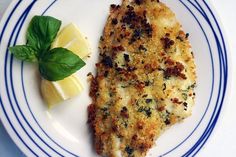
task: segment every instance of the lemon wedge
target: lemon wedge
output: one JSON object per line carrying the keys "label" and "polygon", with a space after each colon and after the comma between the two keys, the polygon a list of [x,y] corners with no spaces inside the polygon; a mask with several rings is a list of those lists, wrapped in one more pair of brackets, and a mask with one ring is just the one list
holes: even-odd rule
{"label": "lemon wedge", "polygon": [[[71,98],[79,94],[83,89],[83,88],[79,80],[75,75],[72,75],[62,80],[53,82],[43,79],[42,78],[41,85],[41,89],[42,95],[49,108],[50,108],[63,101]],[[51,48],[62,47],[66,48],[71,51],[77,55],[81,58],[84,58],[89,55],[91,51],[90,50],[88,42],[84,36],[80,33],[79,29],[75,24],[71,23],[63,28],[58,35],[54,41],[51,47]]]}
{"label": "lemon wedge", "polygon": [[72,75],[62,80],[53,82],[43,79],[41,81],[41,89],[42,95],[44,99],[50,108],[55,105],[63,101],[73,97],[77,95],[81,92],[83,88],[79,80],[75,75]]}
{"label": "lemon wedge", "polygon": [[52,44],[52,48],[61,47],[66,48],[71,51],[78,55],[80,58],[84,58],[90,54],[91,52],[88,42],[84,36],[83,36],[79,30],[79,29],[75,24],[71,23],[63,28],[58,35],[55,40]]}
{"label": "lemon wedge", "polygon": [[[43,98],[50,108],[63,101],[71,98],[79,94],[83,89],[83,88],[79,80],[75,75],[72,75],[62,80],[53,82],[43,79],[42,78],[41,85],[41,90]],[[75,24],[72,23],[64,27],[60,32],[53,43],[51,47],[51,48],[62,47],[69,49],[71,51],[77,55],[81,58],[84,58],[90,54],[90,50],[88,42],[85,38],[80,32],[78,28]]]}

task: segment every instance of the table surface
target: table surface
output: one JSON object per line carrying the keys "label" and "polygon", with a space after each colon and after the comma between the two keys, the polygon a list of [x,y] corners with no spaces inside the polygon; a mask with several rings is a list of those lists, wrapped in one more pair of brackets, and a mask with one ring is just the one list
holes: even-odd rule
{"label": "table surface", "polygon": [[[224,106],[221,117],[215,129],[209,139],[209,140],[203,148],[199,153],[198,156],[210,156],[219,157],[224,156],[231,157],[235,156],[236,152],[236,145],[235,141],[236,137],[236,124],[235,126],[236,119],[236,115],[235,113],[236,109],[236,105],[232,102],[236,102],[236,97],[234,97],[235,92],[231,87],[232,90],[228,96],[228,103]],[[232,0],[210,0],[215,8],[219,16],[226,34],[226,38],[228,39],[228,43],[230,50],[231,54],[231,58],[236,58],[236,53],[232,52],[236,49],[235,39],[236,35],[236,12],[234,7],[236,6],[236,1]],[[0,121],[0,156],[9,157],[23,157],[24,155],[17,147],[11,139],[7,133]],[[12,0],[0,0],[0,20],[5,10],[11,1]],[[232,74],[236,74],[236,68],[232,66]],[[236,81],[232,81],[232,88],[233,87],[236,87]],[[233,76],[232,80],[236,80],[236,75]],[[234,66],[234,62],[231,64]]]}

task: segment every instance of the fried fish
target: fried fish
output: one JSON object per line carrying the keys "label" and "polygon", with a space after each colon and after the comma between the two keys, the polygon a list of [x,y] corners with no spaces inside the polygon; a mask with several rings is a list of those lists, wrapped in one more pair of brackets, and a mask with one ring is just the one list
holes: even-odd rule
{"label": "fried fish", "polygon": [[99,61],[96,65],[97,70],[97,74],[92,78],[90,92],[93,102],[88,108],[88,120],[93,132],[96,151],[99,155],[106,157],[144,157],[150,148],[154,145],[156,140],[167,128],[191,115],[192,108],[194,104],[195,95],[194,90],[196,83],[196,70],[193,53],[188,38],[188,34],[183,31],[173,12],[164,4],[156,0],[123,0],[121,5],[111,5],[110,9],[110,13],[105,26],[103,34],[100,40],[100,57]]}

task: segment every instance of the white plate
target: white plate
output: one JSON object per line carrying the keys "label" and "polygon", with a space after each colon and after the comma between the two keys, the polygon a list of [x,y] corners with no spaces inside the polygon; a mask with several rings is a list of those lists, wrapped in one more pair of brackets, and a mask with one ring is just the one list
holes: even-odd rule
{"label": "white plate", "polygon": [[[119,3],[119,0],[91,0],[91,2],[84,0],[59,0],[51,1],[46,0],[34,1],[26,0],[24,1],[14,1],[7,10],[1,22],[0,29],[1,31],[0,38],[0,113],[1,119],[8,132],[14,141],[27,156],[71,156],[92,157],[97,156],[93,148],[90,132],[87,123],[87,107],[91,102],[88,93],[88,85],[86,76],[88,72],[95,72],[95,66],[98,56],[98,42],[102,32],[109,10],[109,5],[113,3]],[[154,157],[161,156],[191,156],[196,154],[200,150],[207,140],[215,126],[222,107],[225,103],[225,96],[228,90],[230,70],[229,65],[229,56],[223,34],[214,13],[212,12],[210,4],[201,0],[193,1],[169,0],[162,0],[175,12],[185,31],[190,33],[190,39],[194,52],[197,69],[197,75],[196,104],[193,110],[193,115],[185,120],[184,123],[178,124],[172,127],[159,138],[156,146],[149,151],[148,156]],[[25,33],[30,20],[35,15],[43,15],[41,14],[53,16],[63,21],[63,25],[73,22],[77,24],[81,30],[88,38],[91,44],[92,52],[91,58],[86,61],[87,65],[77,73],[86,87],[82,94],[75,98],[65,102],[52,110],[48,110],[41,97],[39,89],[39,77],[37,66],[30,64],[21,62],[13,58],[7,49],[10,45],[21,44],[25,43]]]}

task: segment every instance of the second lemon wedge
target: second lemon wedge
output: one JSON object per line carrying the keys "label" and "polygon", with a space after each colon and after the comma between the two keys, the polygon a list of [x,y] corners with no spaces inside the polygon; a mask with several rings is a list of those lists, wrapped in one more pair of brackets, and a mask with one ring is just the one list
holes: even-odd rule
{"label": "second lemon wedge", "polygon": [[49,108],[62,101],[66,100],[75,96],[82,91],[83,88],[80,82],[76,76],[73,75],[59,81],[53,82],[43,79],[42,78],[41,85],[41,89],[42,95],[47,104],[48,104]]}

